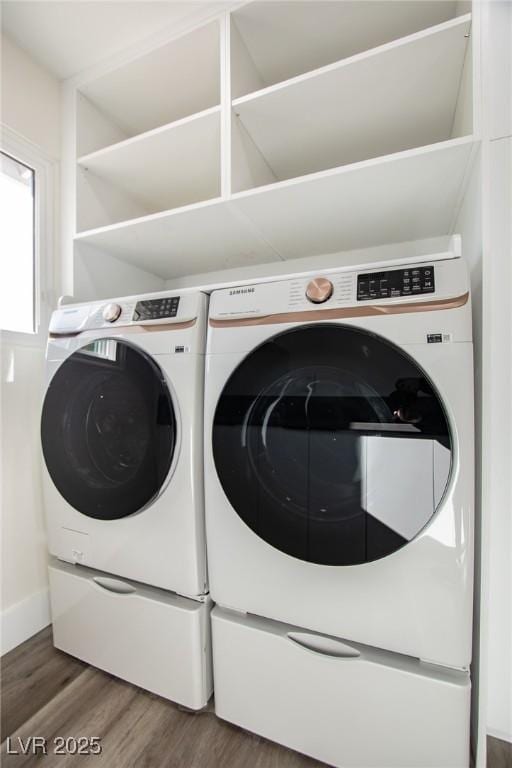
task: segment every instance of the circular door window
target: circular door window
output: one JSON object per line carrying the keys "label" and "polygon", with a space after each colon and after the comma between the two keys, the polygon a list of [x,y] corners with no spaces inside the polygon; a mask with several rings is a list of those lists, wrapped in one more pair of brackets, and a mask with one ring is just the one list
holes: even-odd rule
{"label": "circular door window", "polygon": [[51,380],[43,405],[41,431],[43,454],[50,476],[63,498],[78,511],[90,517],[107,520],[123,518],[141,510],[157,497],[169,473],[176,444],[176,422],[172,400],[162,372],[154,360],[142,351],[118,339],[101,338],[79,349],[63,362]]}
{"label": "circular door window", "polygon": [[237,367],[225,386],[216,409],[213,428],[213,455],[221,485],[233,508],[250,529],[270,545],[287,554],[314,563],[330,565],[353,565],[373,561],[391,554],[412,540],[432,518],[446,489],[451,469],[452,444],[449,427],[441,400],[427,376],[409,356],[381,337],[353,328],[319,324],[281,333],[258,347]]}

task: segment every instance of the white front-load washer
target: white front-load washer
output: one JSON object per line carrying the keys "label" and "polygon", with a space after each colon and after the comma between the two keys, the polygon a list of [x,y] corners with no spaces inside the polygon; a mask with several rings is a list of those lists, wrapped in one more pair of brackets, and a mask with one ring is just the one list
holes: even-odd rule
{"label": "white front-load washer", "polygon": [[42,409],[41,436],[45,467],[45,500],[50,554],[59,558],[192,597],[204,594],[207,590],[204,531],[204,509],[202,432],[203,428],[204,355],[207,297],[201,293],[174,294],[170,292],[59,308],[52,316],[47,351],[47,385]]}
{"label": "white front-load washer", "polygon": [[466,267],[461,258],[326,272],[314,279],[298,278],[218,291],[211,295],[206,363],[205,414],[205,495],[210,589],[216,606],[212,615],[216,710],[219,716],[337,766],[464,766],[468,763],[473,582],[473,362],[470,292]]}
{"label": "white front-load washer", "polygon": [[204,706],[212,692],[210,627],[204,527],[203,446],[204,350],[208,298],[200,292],[163,292],[93,303],[62,306],[52,315],[47,353],[47,382],[42,410],[41,435],[44,464],[44,489],[49,551],[53,556],[49,570],[54,645],[59,648],[124,679],[196,710]]}

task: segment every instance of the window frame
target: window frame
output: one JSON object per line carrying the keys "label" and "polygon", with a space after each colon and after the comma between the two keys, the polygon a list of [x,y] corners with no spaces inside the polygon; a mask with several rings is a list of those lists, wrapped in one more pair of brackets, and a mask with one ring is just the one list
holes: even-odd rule
{"label": "window frame", "polygon": [[0,123],[0,150],[34,171],[34,289],[33,294],[34,332],[4,330],[0,329],[0,336],[3,344],[44,347],[51,313],[55,300],[54,280],[55,276],[56,246],[56,196],[58,163],[47,155],[42,149],[5,125]]}

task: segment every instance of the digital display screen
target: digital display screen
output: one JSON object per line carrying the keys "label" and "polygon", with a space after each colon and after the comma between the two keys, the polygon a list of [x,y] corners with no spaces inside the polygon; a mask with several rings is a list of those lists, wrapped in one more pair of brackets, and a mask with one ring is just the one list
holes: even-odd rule
{"label": "digital display screen", "polygon": [[156,320],[176,317],[180,299],[180,297],[169,297],[165,298],[146,300],[137,302],[132,319],[135,321]]}
{"label": "digital display screen", "polygon": [[391,298],[431,293],[435,291],[434,266],[417,267],[397,270],[368,273],[358,275],[357,282],[357,301],[365,301],[375,299]]}

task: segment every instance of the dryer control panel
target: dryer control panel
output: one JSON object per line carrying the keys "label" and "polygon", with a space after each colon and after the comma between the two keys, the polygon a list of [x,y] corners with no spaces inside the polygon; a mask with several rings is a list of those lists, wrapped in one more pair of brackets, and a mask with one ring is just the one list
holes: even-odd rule
{"label": "dryer control panel", "polygon": [[357,301],[363,301],[426,294],[435,292],[435,285],[434,266],[425,266],[411,267],[406,269],[390,270],[370,273],[358,274],[357,281]]}
{"label": "dryer control panel", "polygon": [[[362,264],[359,269],[355,266],[348,266],[314,275],[302,275],[285,280],[270,281],[258,284],[237,286],[214,291],[210,298],[210,319],[214,324],[218,321],[238,321],[266,317],[265,323],[269,323],[271,315],[282,314],[281,321],[293,322],[302,319],[297,313],[316,313],[315,317],[320,318],[319,312],[342,312],[355,308],[354,317],[378,314],[380,310],[370,312],[370,307],[382,307],[383,314],[390,313],[389,308],[396,304],[402,307],[400,311],[413,311],[414,304],[436,301],[445,302],[452,299],[464,297],[469,291],[469,279],[466,264],[459,258],[435,259],[431,257],[422,262],[419,257],[415,262],[398,261],[393,264]],[[403,310],[404,304],[411,305],[411,310]]]}

